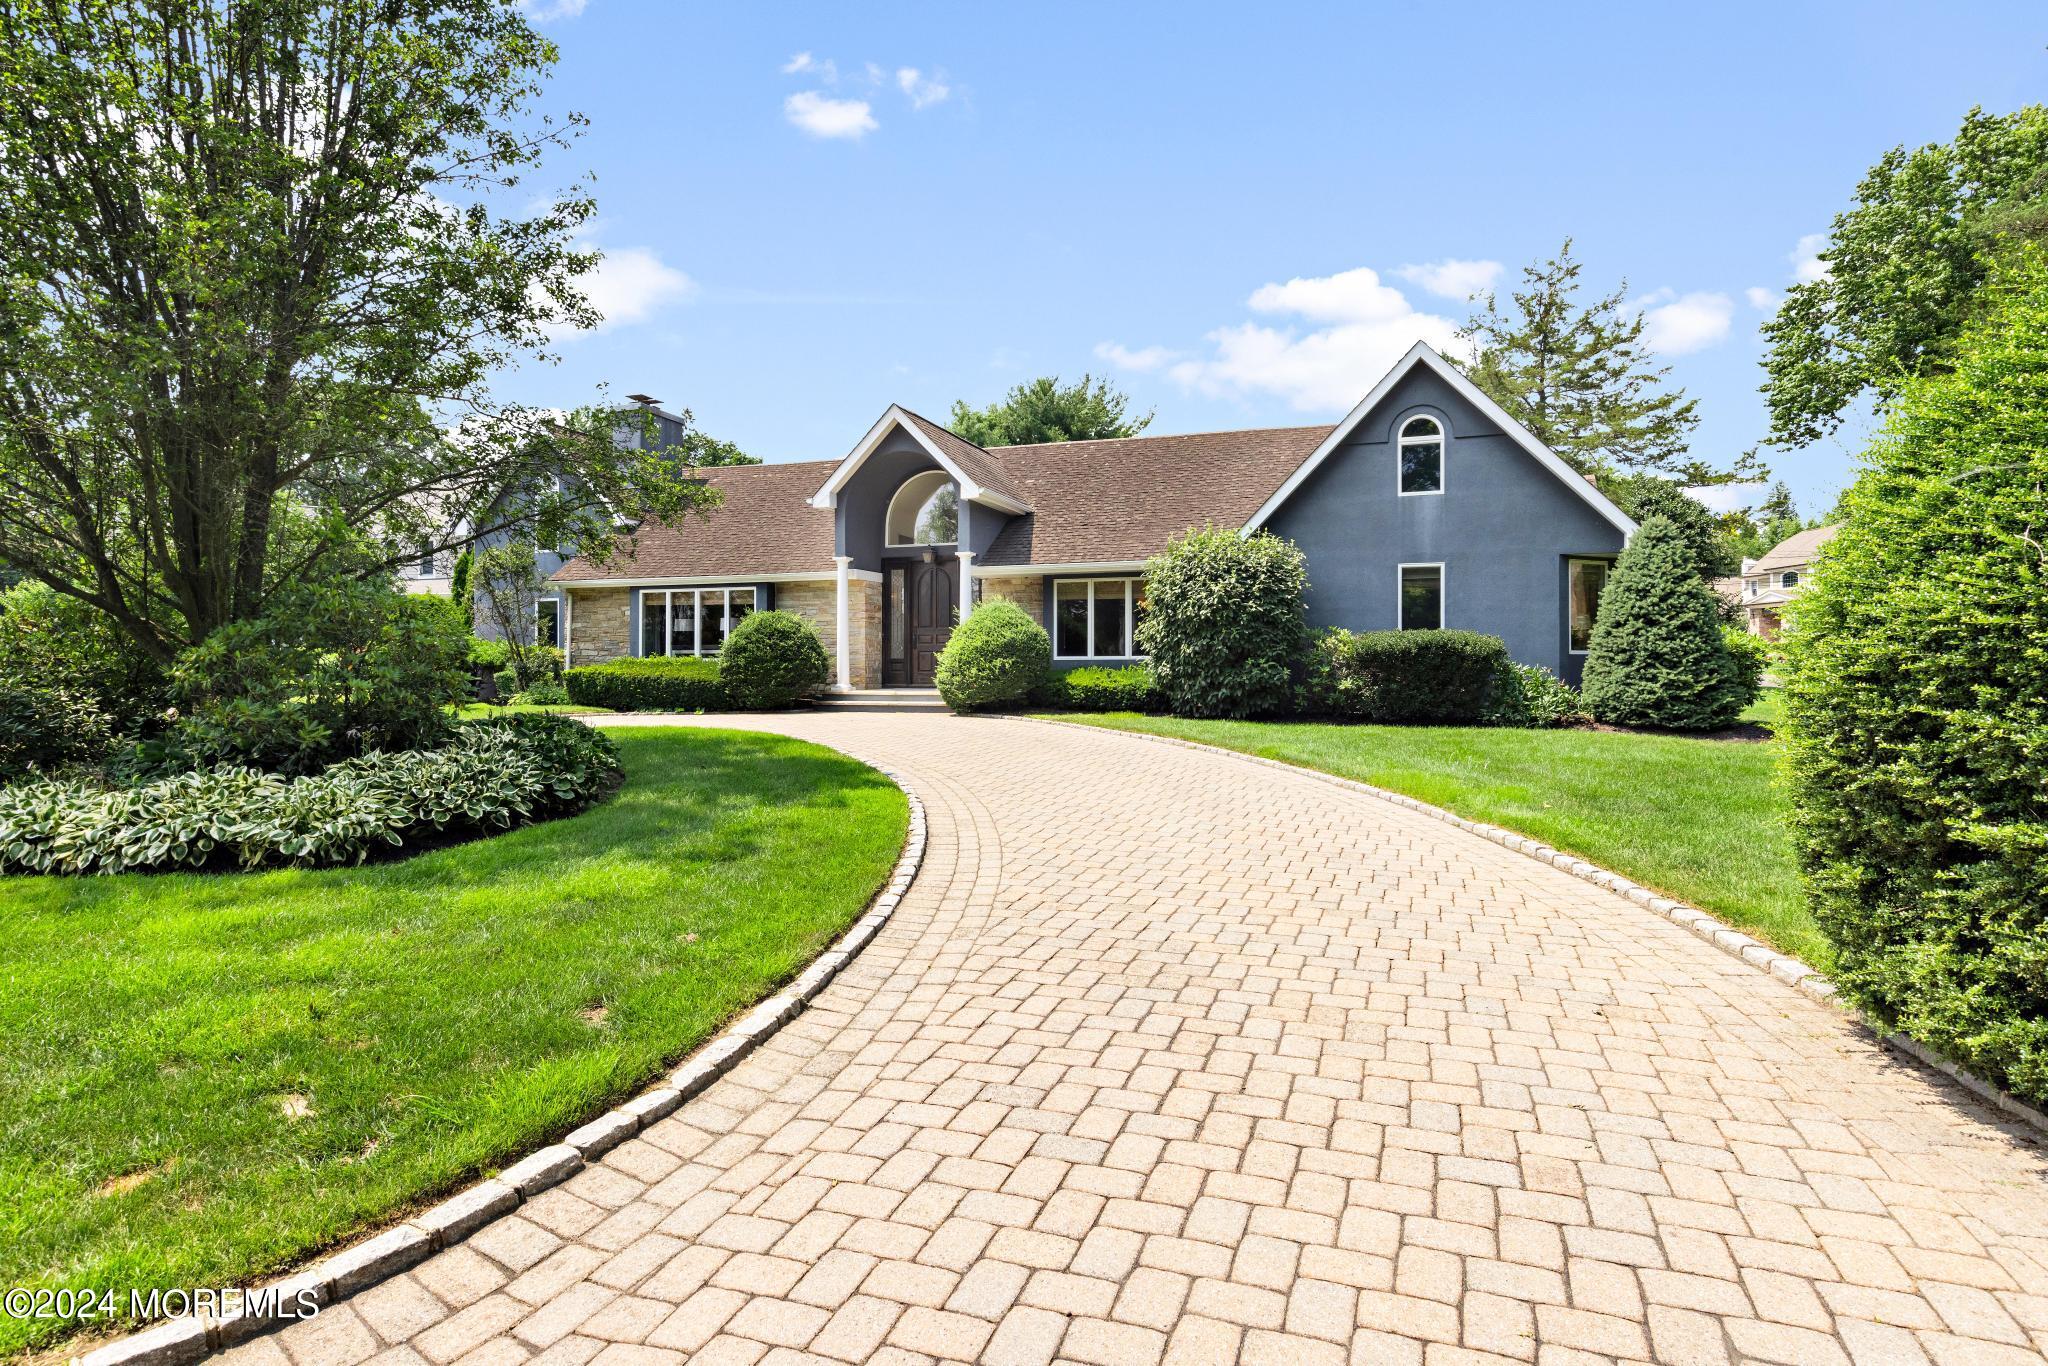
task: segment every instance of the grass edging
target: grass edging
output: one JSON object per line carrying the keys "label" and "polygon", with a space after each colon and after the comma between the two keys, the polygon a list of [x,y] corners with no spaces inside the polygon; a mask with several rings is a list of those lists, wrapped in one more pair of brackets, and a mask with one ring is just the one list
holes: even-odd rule
{"label": "grass edging", "polygon": [[829,948],[793,979],[672,1069],[667,1080],[568,1133],[564,1138],[386,1230],[243,1295],[238,1313],[176,1318],[116,1340],[73,1359],[81,1366],[184,1366],[296,1320],[308,1294],[323,1309],[391,1277],[464,1240],[533,1197],[562,1182],[605,1153],[676,1110],[724,1075],[805,1008],[887,923],[922,866],[928,834],[924,804],[896,771],[867,763],[903,791],[909,812],[905,845],[888,880],[863,915]]}
{"label": "grass edging", "polygon": [[1302,765],[1175,736],[1038,717],[1008,718],[1029,723],[1101,732],[1106,730],[1147,740],[1232,757],[1352,790],[1430,817],[1542,862],[1591,884],[1613,892],[1685,928],[1730,955],[1764,971],[1818,1003],[1836,1008],[1871,1033],[1882,1046],[1904,1055],[1954,1080],[1973,1095],[2048,1136],[2048,1112],[2032,1105],[1972,1073],[1906,1035],[1885,1029],[1840,997],[1835,985],[1820,971],[1737,930],[1703,910],[1657,892],[1581,858],[1505,828],[1464,818],[1446,809],[1388,789]]}

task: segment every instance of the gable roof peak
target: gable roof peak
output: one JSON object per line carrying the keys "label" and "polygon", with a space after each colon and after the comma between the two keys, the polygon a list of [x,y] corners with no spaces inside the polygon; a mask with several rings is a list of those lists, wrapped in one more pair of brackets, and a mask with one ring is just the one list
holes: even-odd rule
{"label": "gable roof peak", "polygon": [[986,450],[899,404],[892,403],[809,501],[814,508],[835,508],[839,492],[893,430],[902,430],[911,436],[940,467],[947,471],[960,486],[961,497],[1014,514],[1030,512],[1030,506],[997,459]]}

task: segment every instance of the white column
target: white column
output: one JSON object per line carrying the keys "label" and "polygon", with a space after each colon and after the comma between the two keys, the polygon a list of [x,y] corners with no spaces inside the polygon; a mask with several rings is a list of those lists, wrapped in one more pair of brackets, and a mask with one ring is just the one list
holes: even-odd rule
{"label": "white column", "polygon": [[836,572],[836,646],[837,688],[842,691],[851,690],[851,654],[850,647],[851,623],[849,581],[852,558],[848,556],[835,556]]}
{"label": "white column", "polygon": [[958,553],[960,568],[960,587],[959,620],[964,623],[973,608],[972,585],[973,552],[963,550]]}

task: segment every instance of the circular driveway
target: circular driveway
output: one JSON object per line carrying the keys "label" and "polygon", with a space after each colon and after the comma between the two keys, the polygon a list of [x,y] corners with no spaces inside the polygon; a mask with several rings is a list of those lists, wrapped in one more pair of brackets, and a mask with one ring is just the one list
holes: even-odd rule
{"label": "circular driveway", "polygon": [[246,1364],[572,1363],[857,1361],[1427,1363],[1504,1361],[2035,1362],[2048,1355],[2048,1153],[1933,1076],[1891,1058],[1838,1014],[1624,899],[1418,812],[1261,764],[1114,732],[922,714],[819,714],[684,721],[775,730],[836,747],[899,772],[926,802],[931,834],[924,869],[886,929],[808,1009],[707,1092],[567,1182],[408,1273],[233,1354]]}

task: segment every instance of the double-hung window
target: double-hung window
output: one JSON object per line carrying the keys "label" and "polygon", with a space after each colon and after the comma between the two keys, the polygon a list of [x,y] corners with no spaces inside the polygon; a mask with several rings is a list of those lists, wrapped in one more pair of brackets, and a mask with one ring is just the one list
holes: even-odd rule
{"label": "double-hung window", "polygon": [[1597,616],[1598,605],[1610,571],[1610,564],[1605,560],[1573,559],[1568,562],[1569,584],[1569,651],[1575,654],[1587,653]]}
{"label": "double-hung window", "polygon": [[1135,629],[1144,621],[1147,606],[1143,578],[1059,579],[1054,585],[1054,654],[1057,659],[1139,658]]}
{"label": "double-hung window", "polygon": [[1401,630],[1441,630],[1444,623],[1444,566],[1440,563],[1404,564],[1399,567],[1398,625]]}
{"label": "double-hung window", "polygon": [[755,608],[755,589],[750,586],[643,590],[641,594],[641,656],[717,656],[730,630]]}

